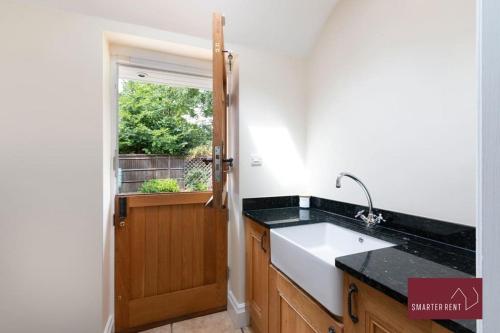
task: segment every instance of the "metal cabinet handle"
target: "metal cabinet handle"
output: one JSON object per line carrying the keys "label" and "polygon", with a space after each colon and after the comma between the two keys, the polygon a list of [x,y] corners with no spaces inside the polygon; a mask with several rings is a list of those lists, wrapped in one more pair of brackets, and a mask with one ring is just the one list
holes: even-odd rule
{"label": "metal cabinet handle", "polygon": [[328,333],[336,333],[335,328],[332,326],[331,325],[328,329]]}
{"label": "metal cabinet handle", "polygon": [[264,240],[267,235],[267,231],[264,231],[261,236],[261,247],[264,252],[268,252],[267,251],[264,245]]}
{"label": "metal cabinet handle", "polygon": [[352,282],[349,286],[348,295],[348,313],[353,323],[357,323],[359,320],[359,318],[355,315],[353,314],[352,309],[352,299],[353,293],[357,293],[359,291],[358,290],[357,286],[353,283]]}

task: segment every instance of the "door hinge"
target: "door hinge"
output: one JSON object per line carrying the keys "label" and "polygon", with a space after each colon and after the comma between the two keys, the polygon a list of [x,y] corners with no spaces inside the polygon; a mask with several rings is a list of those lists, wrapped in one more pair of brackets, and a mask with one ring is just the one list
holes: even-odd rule
{"label": "door hinge", "polygon": [[232,66],[233,56],[231,51],[229,50],[224,50],[228,55],[228,66],[229,72],[232,72]]}
{"label": "door hinge", "polygon": [[230,274],[230,269],[228,265],[227,270],[227,279],[229,282]]}
{"label": "door hinge", "polygon": [[229,72],[232,72],[232,64],[233,56],[231,50],[223,50],[223,52],[228,54],[227,58],[228,60],[228,68]]}

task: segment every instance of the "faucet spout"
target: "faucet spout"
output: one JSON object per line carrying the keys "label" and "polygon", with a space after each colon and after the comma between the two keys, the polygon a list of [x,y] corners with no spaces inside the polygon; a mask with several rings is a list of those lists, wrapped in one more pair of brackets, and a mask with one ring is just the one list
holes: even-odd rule
{"label": "faucet spout", "polygon": [[370,226],[379,223],[384,220],[380,213],[376,218],[373,213],[373,204],[371,196],[367,188],[363,182],[358,178],[352,174],[346,172],[342,172],[337,176],[336,181],[336,188],[341,188],[341,180],[344,176],[350,178],[356,182],[362,189],[366,197],[368,204],[368,216],[363,215],[363,211],[361,211],[356,214],[356,218],[359,217]]}

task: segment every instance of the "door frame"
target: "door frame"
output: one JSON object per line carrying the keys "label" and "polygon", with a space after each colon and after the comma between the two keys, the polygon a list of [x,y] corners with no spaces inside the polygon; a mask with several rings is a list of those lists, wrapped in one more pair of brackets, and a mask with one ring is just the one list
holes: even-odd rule
{"label": "door frame", "polygon": [[[119,141],[118,137],[119,133],[119,66],[134,66],[147,67],[150,69],[164,71],[177,64],[164,61],[160,61],[153,56],[163,52],[167,56],[171,55],[166,51],[152,49],[144,50],[133,46],[121,45],[124,46],[125,52],[117,54],[110,52],[109,59],[109,68],[110,82],[109,80],[110,98],[109,102],[110,110],[110,123],[108,129],[110,132],[110,140],[112,160],[111,175],[112,181],[110,195],[110,208],[113,213],[116,209],[116,198],[122,195],[146,196],[151,194],[133,193],[119,193],[119,181],[118,177],[119,157]],[[115,323],[115,291],[116,287],[115,268],[115,227],[113,226],[110,245],[111,253],[109,253],[111,266],[109,269],[110,289],[109,301],[110,315],[106,327],[114,329]],[[178,66],[184,67],[200,68],[200,72],[206,69],[195,62],[204,60],[201,56],[200,59],[195,59],[193,64],[189,63],[183,63]],[[196,50],[202,50],[202,48],[185,44],[189,49]],[[155,195],[165,196],[172,195],[171,193],[160,193]],[[175,319],[181,320],[190,318],[193,316],[186,316]],[[207,47],[203,49],[211,53],[212,49]],[[112,44],[112,39],[107,39],[108,44]],[[210,311],[206,313],[198,313],[202,315],[214,312]],[[181,55],[173,55],[173,57],[184,57]],[[226,295],[225,299],[227,300],[227,283],[226,286]],[[226,258],[228,254],[228,250],[226,247]],[[195,74],[188,71],[187,74]],[[212,77],[212,71],[208,72]],[[152,56],[148,57],[150,51]],[[187,60],[192,58],[186,56]],[[199,193],[208,193],[206,192],[196,192]],[[138,56],[134,53],[137,51]],[[117,221],[113,218],[113,222]],[[227,264],[227,257],[226,262],[225,267]]]}
{"label": "door frame", "polygon": [[476,176],[477,186],[477,226],[476,237],[477,245],[476,258],[477,276],[483,277],[483,320],[478,320],[478,332],[500,332],[500,317],[496,314],[500,313],[500,304],[494,296],[500,294],[500,271],[497,258],[492,254],[500,252],[500,244],[497,239],[500,232],[500,225],[498,221],[500,214],[500,93],[500,46],[498,42],[500,27],[500,3],[496,0],[480,0],[476,1],[477,57],[478,127],[477,166]]}

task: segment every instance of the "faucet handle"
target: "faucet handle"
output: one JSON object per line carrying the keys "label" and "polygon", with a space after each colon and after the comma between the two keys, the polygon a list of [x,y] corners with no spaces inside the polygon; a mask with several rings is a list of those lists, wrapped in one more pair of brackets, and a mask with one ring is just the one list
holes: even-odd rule
{"label": "faucet handle", "polygon": [[385,222],[387,221],[383,218],[383,217],[381,213],[380,212],[376,218],[376,223]]}
{"label": "faucet handle", "polygon": [[358,211],[356,215],[355,214],[355,218],[360,218],[358,217],[363,216],[364,212],[364,210],[360,210],[362,211]]}

